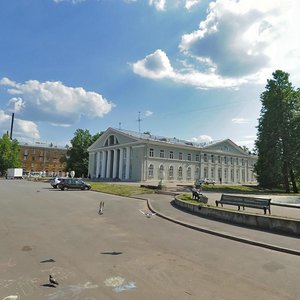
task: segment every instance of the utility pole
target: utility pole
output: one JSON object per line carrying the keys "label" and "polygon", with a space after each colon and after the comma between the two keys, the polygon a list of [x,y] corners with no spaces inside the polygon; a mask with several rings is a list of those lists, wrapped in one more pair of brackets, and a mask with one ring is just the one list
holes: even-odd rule
{"label": "utility pole", "polygon": [[138,120],[137,120],[139,124],[139,134],[140,132],[141,128],[140,130],[140,124],[142,120],[140,116],[140,111],[138,115]]}
{"label": "utility pole", "polygon": [[12,113],[11,127],[10,134],[10,140],[12,140],[13,127],[14,123],[14,113]]}

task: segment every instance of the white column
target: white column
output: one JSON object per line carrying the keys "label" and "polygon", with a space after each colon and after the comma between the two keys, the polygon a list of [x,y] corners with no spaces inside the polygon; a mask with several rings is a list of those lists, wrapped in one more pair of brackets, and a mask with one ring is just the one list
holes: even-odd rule
{"label": "white column", "polygon": [[119,165],[119,177],[122,181],[123,177],[122,179],[123,167],[123,148],[120,149]]}
{"label": "white column", "polygon": [[102,151],[102,158],[101,173],[101,177],[104,178],[105,176],[106,161],[107,153],[106,151]]}
{"label": "white column", "polygon": [[126,159],[125,174],[125,179],[128,180],[129,178],[130,162],[130,147],[126,147]]}
{"label": "white column", "polygon": [[100,162],[100,152],[97,152],[96,155],[96,176],[98,179],[99,174]]}
{"label": "white column", "polygon": [[113,152],[113,178],[116,178],[117,174],[117,165],[118,167],[117,162],[118,164],[117,155],[117,149],[114,149]]}
{"label": "white column", "polygon": [[111,161],[111,150],[108,150],[107,161],[106,176],[106,178],[110,178]]}

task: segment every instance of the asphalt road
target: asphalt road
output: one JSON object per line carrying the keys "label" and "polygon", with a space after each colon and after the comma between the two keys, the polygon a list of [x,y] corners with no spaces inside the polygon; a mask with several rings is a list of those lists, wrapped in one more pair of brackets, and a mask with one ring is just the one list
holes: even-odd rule
{"label": "asphalt road", "polygon": [[[300,257],[247,245],[209,235],[174,224],[158,217],[146,218],[139,210],[146,211],[146,202],[142,200],[113,196],[91,191],[65,191],[55,190],[45,183],[11,180],[0,180],[0,300],[19,299],[46,299],[50,300],[71,299],[95,300],[118,299],[148,300],[169,299],[175,300],[190,299],[220,300],[267,299],[300,299]],[[48,283],[49,273],[60,283],[57,287],[51,287]],[[98,215],[98,208],[100,200],[105,202],[104,215]]]}

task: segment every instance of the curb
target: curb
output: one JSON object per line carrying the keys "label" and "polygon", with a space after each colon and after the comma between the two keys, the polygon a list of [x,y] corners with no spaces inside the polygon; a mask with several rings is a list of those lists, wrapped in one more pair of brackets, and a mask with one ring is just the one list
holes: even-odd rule
{"label": "curb", "polygon": [[268,249],[275,251],[289,254],[293,255],[300,256],[300,251],[292,249],[282,247],[270,244],[260,242],[228,234],[212,230],[194,225],[180,221],[176,219],[172,218],[161,213],[156,211],[152,206],[150,200],[151,199],[146,198],[147,204],[149,209],[154,213],[160,217],[167,220],[185,227],[205,233],[235,241],[263,248]]}

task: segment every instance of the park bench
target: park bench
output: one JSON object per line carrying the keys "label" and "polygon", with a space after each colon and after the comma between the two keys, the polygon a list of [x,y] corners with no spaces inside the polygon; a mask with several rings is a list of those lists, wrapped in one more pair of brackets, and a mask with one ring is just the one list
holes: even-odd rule
{"label": "park bench", "polygon": [[216,207],[220,203],[223,208],[223,204],[238,206],[239,211],[241,206],[245,211],[245,207],[256,208],[260,209],[259,208],[264,210],[264,214],[266,214],[267,209],[271,215],[270,205],[271,199],[262,198],[258,198],[245,196],[222,194],[221,198],[220,200],[216,200]]}

